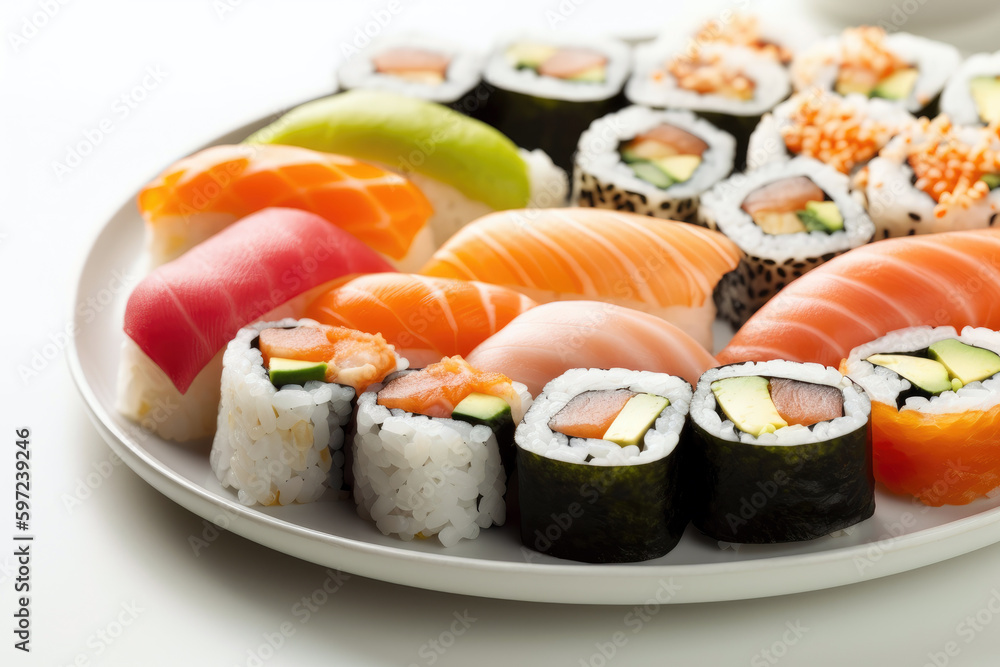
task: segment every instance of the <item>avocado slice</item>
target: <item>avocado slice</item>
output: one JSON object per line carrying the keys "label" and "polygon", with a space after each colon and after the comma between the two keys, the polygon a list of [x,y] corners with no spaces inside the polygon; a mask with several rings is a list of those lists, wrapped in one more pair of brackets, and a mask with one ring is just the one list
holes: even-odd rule
{"label": "avocado slice", "polygon": [[1000,188],[1000,174],[991,173],[989,174],[985,174],[979,179],[986,183],[991,190],[995,189]]}
{"label": "avocado slice", "polygon": [[759,226],[764,233],[772,235],[777,235],[804,232],[808,230],[795,212],[759,211],[753,218],[754,222]]}
{"label": "avocado slice", "polygon": [[958,390],[963,384],[959,381],[953,382],[946,367],[941,363],[932,359],[900,354],[876,354],[866,358],[869,363],[887,368],[909,381],[915,386],[932,395],[936,395],[946,391]]}
{"label": "avocado slice", "polygon": [[683,182],[689,180],[701,163],[701,157],[694,155],[676,155],[652,160],[651,161],[655,164],[675,182]]}
{"label": "avocado slice", "polygon": [[268,374],[270,380],[277,388],[289,384],[302,385],[309,381],[324,381],[327,369],[327,362],[304,361],[277,357],[272,357],[269,361]]}
{"label": "avocado slice", "polygon": [[903,100],[909,98],[917,81],[920,72],[915,68],[904,68],[897,71],[880,81],[871,92],[871,97],[877,97],[892,100]]}
{"label": "avocado slice", "polygon": [[1000,121],[1000,77],[981,76],[972,78],[969,83],[970,92],[982,121],[988,124]]}
{"label": "avocado slice", "polygon": [[674,156],[678,154],[673,147],[659,141],[651,139],[634,139],[624,146],[621,151],[622,160],[629,163],[641,160],[651,161],[652,160]]}
{"label": "avocado slice", "polygon": [[669,176],[659,167],[655,163],[645,160],[630,163],[629,165],[637,177],[659,188],[667,188],[674,184],[674,180]]}
{"label": "avocado slice", "polygon": [[518,68],[525,68],[536,69],[558,51],[557,46],[527,42],[520,42],[512,45],[506,50],[506,57],[513,67]]}
{"label": "avocado slice", "polygon": [[746,376],[722,379],[712,383],[711,387],[719,406],[727,418],[732,421],[736,428],[757,437],[765,433],[770,433],[787,426],[787,422],[780,416],[770,396],[768,379],[757,376]]}
{"label": "avocado slice", "polygon": [[567,80],[579,82],[596,83],[603,83],[606,79],[606,65],[600,65],[582,71],[572,76],[567,78]]}
{"label": "avocado slice", "polygon": [[955,339],[946,339],[935,343],[929,346],[928,350],[930,358],[944,365],[948,372],[953,378],[957,378],[963,385],[987,379],[1000,372],[1000,356],[993,351],[969,345]]}
{"label": "avocado slice", "polygon": [[844,219],[836,203],[832,201],[808,201],[805,210],[796,212],[797,216],[807,231],[818,231],[830,233],[842,230],[844,226]]}
{"label": "avocado slice", "polygon": [[669,400],[663,397],[651,394],[638,394],[630,399],[612,423],[602,438],[624,447],[633,445],[640,446],[646,433],[653,425],[658,417],[669,404]]}
{"label": "avocado slice", "polygon": [[473,392],[457,404],[453,410],[451,418],[476,425],[481,424],[488,426],[496,433],[512,422],[512,414],[510,406],[504,399],[496,396],[481,393]]}
{"label": "avocado slice", "polygon": [[513,142],[494,128],[441,105],[387,91],[356,89],[310,102],[293,109],[273,123],[250,136],[244,143],[265,143],[291,145],[373,161],[401,171],[415,171],[451,185],[473,200],[480,201],[497,210],[524,208],[529,202],[531,191],[528,168]]}

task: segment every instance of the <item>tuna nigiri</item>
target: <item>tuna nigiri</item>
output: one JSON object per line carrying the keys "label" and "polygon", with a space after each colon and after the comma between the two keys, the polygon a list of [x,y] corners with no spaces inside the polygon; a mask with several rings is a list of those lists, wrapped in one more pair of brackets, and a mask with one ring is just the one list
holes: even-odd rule
{"label": "tuna nigiri", "polygon": [[896,329],[925,325],[978,326],[1000,329],[1000,230],[979,230],[938,234],[928,238],[910,237],[881,241],[854,249],[797,279],[747,321],[719,356],[720,363],[781,358],[836,366],[856,347]]}
{"label": "tuna nigiri", "polygon": [[220,390],[221,351],[242,326],[260,319],[276,319],[297,314],[330,282],[348,274],[392,270],[386,262],[361,242],[315,215],[293,209],[266,209],[245,218],[202,243],[183,256],[156,269],[135,288],[126,305],[123,329],[127,335],[119,371],[118,410],[168,439],[187,440],[212,434]]}
{"label": "tuna nigiri", "polygon": [[677,327],[649,314],[612,304],[589,301],[564,301],[541,305],[517,317],[502,330],[479,345],[468,357],[469,363],[482,370],[499,372],[527,386],[532,395],[537,395],[548,381],[573,368],[620,368],[658,372],[679,376],[694,385],[704,371],[717,365],[715,359],[693,339]]}
{"label": "tuna nigiri", "polygon": [[486,216],[465,227],[437,251],[421,272],[427,275],[484,281],[516,289],[541,303],[566,299],[591,299],[611,302],[657,315],[682,329],[707,348],[711,347],[711,324],[716,313],[711,294],[722,276],[736,267],[742,254],[735,244],[719,233],[688,224],[649,218],[639,215],[586,208],[507,211]]}
{"label": "tuna nigiri", "polygon": [[381,333],[413,367],[421,367],[441,360],[443,356],[467,355],[481,342],[501,329],[516,316],[536,305],[531,299],[517,292],[485,283],[393,273],[361,275],[318,296],[306,310],[306,317],[328,324],[344,326],[371,333]]}
{"label": "tuna nigiri", "polygon": [[361,240],[401,270],[418,268],[434,251],[428,221],[433,211],[423,192],[405,178],[374,165],[351,158],[297,147],[272,145],[246,146],[221,145],[209,148],[176,162],[139,193],[138,206],[147,223],[149,246],[154,266],[172,259],[241,218],[268,206],[303,209],[320,216]]}

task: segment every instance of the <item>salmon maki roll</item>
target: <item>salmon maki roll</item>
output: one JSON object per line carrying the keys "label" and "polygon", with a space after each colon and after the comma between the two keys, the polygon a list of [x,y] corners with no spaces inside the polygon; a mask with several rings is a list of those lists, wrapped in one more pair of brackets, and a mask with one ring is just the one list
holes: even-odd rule
{"label": "salmon maki roll", "polygon": [[139,193],[138,206],[147,224],[150,257],[154,266],[173,259],[239,219],[264,208],[276,206],[299,209],[314,213],[359,239],[400,270],[417,269],[433,252],[433,242],[428,223],[434,209],[420,190],[403,176],[353,158],[289,146],[267,145],[224,145],[212,147],[176,162]]}
{"label": "salmon maki roll", "polygon": [[963,505],[985,496],[1000,487],[1000,455],[997,451],[997,434],[1000,430],[1000,332],[983,328],[966,327],[960,334],[952,327],[916,327],[896,331],[853,349],[841,368],[870,394],[873,404],[874,473],[876,478],[894,493],[910,494],[929,506]]}

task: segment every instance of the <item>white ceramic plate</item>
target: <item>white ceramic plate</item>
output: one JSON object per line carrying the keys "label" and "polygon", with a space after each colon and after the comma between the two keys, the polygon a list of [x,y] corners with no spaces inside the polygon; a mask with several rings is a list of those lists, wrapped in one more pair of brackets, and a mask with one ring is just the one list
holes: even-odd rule
{"label": "white ceramic plate", "polygon": [[[134,201],[129,201],[110,219],[93,244],[81,275],[75,304],[94,299],[103,307],[72,314],[78,329],[69,352],[71,370],[99,433],[132,470],[169,498],[193,512],[255,542],[308,561],[391,582],[447,592],[517,600],[571,603],[638,604],[650,601],[682,603],[742,599],[800,592],[859,582],[931,564],[1000,541],[1000,497],[961,507],[930,508],[878,490],[876,516],[855,527],[851,534],[788,545],[748,546],[725,550],[690,527],[678,546],[667,556],[638,565],[591,565],[559,560],[522,548],[515,523],[483,531],[477,540],[446,549],[429,542],[406,542],[384,536],[356,515],[352,501],[327,496],[316,504],[262,509],[241,507],[232,492],[221,487],[208,465],[208,442],[195,447],[173,444],[146,433],[117,414],[113,408],[123,308],[129,289],[117,289],[123,274],[136,276],[145,231]],[[219,143],[236,142],[264,123],[265,119],[220,138]]]}

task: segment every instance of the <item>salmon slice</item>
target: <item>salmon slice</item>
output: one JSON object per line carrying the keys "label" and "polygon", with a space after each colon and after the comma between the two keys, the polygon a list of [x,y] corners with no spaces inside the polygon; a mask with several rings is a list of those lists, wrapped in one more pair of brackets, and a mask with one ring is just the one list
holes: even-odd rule
{"label": "salmon slice", "polygon": [[343,326],[371,333],[380,333],[414,367],[421,367],[440,360],[444,356],[467,355],[481,342],[498,331],[515,317],[536,305],[534,301],[515,291],[481,282],[456,280],[405,274],[384,273],[361,276],[337,286],[318,297],[307,308],[305,316],[325,324]]}
{"label": "salmon slice", "polygon": [[551,430],[565,434],[570,437],[602,439],[628,401],[637,394],[627,389],[614,389],[612,390],[598,390],[582,392],[574,397],[548,421],[548,425]]}
{"label": "salmon slice", "polygon": [[551,56],[541,63],[537,69],[538,74],[563,79],[568,79],[588,70],[608,65],[608,58],[599,52],[590,49],[572,48],[560,48]]}
{"label": "salmon slice", "polygon": [[322,361],[327,363],[326,381],[351,386],[360,394],[370,385],[380,381],[387,375],[396,370],[397,364],[393,350],[381,335],[374,335],[342,327],[318,326],[289,329],[273,328],[263,330],[258,338],[265,368],[270,368],[270,359],[274,357],[306,361]]}
{"label": "salmon slice", "polygon": [[636,145],[643,142],[652,141],[668,147],[672,150],[674,155],[695,155],[701,157],[708,148],[708,144],[693,134],[673,125],[664,123],[656,126],[647,131],[636,136],[630,144]]}
{"label": "salmon slice", "polygon": [[1000,330],[1000,230],[988,229],[884,240],[854,249],[820,266],[786,286],[779,295],[754,314],[719,355],[720,364],[781,359],[837,366],[854,348],[898,329],[921,325],[952,326],[959,330],[968,325]]}
{"label": "salmon slice", "polygon": [[779,415],[790,425],[799,425],[808,426],[818,423],[835,419],[843,416],[843,394],[835,387],[782,378],[772,378],[769,382],[769,389],[772,401]]}
{"label": "salmon slice", "polygon": [[499,332],[482,343],[469,356],[469,362],[482,370],[500,372],[527,386],[532,395],[540,393],[547,382],[573,368],[620,368],[658,372],[679,376],[695,385],[703,372],[717,365],[715,359],[691,337],[678,328],[652,315],[616,305],[589,301],[565,301],[541,305],[517,317]]}
{"label": "salmon slice", "polygon": [[760,213],[769,212],[787,213],[805,210],[807,203],[811,201],[823,201],[825,197],[825,192],[809,178],[805,176],[795,176],[771,182],[749,193],[740,207],[755,219]]}
{"label": "salmon slice", "polygon": [[400,47],[383,51],[372,58],[372,62],[377,72],[395,74],[430,73],[439,76],[443,80],[452,59],[445,54],[424,49],[408,47]]}
{"label": "salmon slice", "polygon": [[516,424],[522,415],[520,398],[514,389],[509,378],[500,373],[478,370],[459,356],[445,358],[419,371],[405,374],[390,382],[378,392],[377,403],[389,409],[401,409],[410,413],[442,418],[449,418],[457,405],[472,393],[481,393],[501,397],[510,405]]}
{"label": "salmon slice", "polygon": [[299,209],[316,214],[350,234],[387,258],[398,261],[404,258],[434,211],[421,191],[405,178],[376,166],[350,158],[291,146],[273,145],[223,145],[209,148],[178,161],[142,190],[138,198],[139,209],[146,221],[157,262],[169,261],[239,219],[264,208],[274,206]]}

